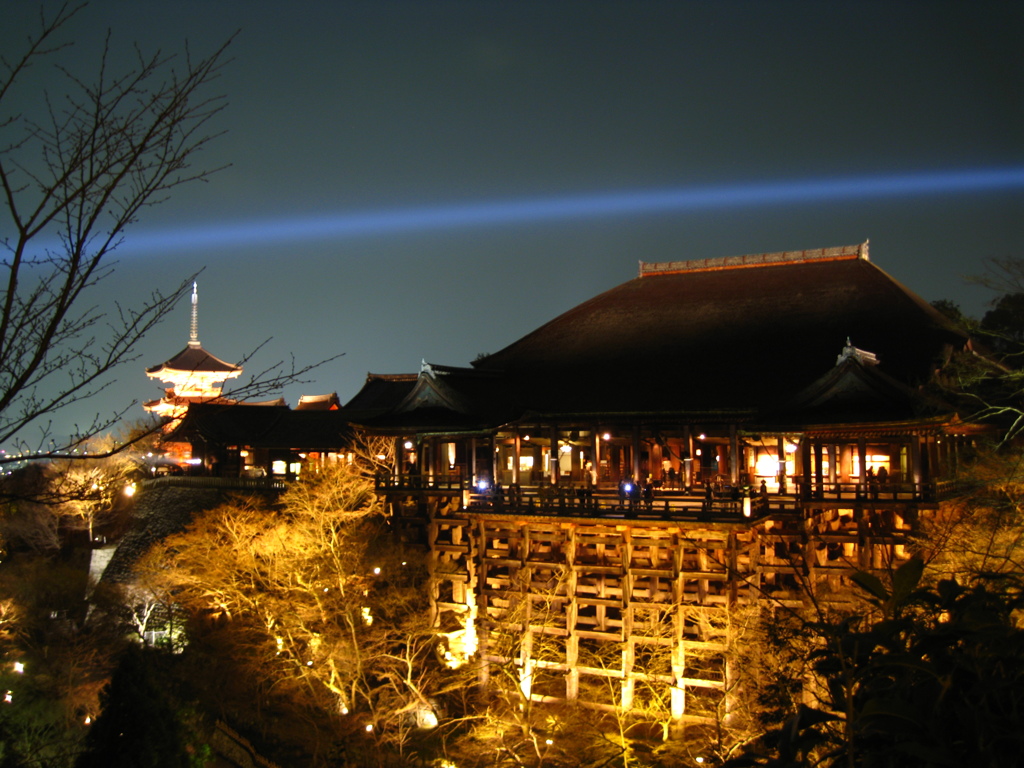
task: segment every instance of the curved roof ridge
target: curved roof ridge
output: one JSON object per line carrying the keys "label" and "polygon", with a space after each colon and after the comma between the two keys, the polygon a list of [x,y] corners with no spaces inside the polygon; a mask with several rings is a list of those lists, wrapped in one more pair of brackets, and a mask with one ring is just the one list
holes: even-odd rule
{"label": "curved roof ridge", "polygon": [[188,346],[172,358],[161,364],[147,369],[146,374],[152,377],[164,372],[173,372],[196,373],[206,372],[217,373],[225,373],[232,377],[239,375],[242,371],[242,367],[227,362],[213,355],[198,344],[194,345],[190,342]]}
{"label": "curved roof ridge", "polygon": [[750,267],[760,267],[778,264],[794,264],[829,260],[858,259],[869,260],[869,244],[867,240],[861,244],[795,251],[756,254],[667,262],[639,262],[639,277],[690,272],[710,271]]}

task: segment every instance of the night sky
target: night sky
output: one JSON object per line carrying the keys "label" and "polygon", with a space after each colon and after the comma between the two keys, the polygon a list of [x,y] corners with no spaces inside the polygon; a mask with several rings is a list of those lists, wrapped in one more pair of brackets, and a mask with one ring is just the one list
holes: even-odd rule
{"label": "night sky", "polygon": [[[180,188],[169,202],[146,212],[119,251],[117,272],[91,297],[97,303],[134,302],[201,269],[199,338],[211,353],[235,362],[269,338],[247,371],[294,356],[300,365],[345,352],[285,397],[336,391],[344,402],[357,392],[367,374],[416,371],[421,361],[464,366],[480,353],[496,351],[569,308],[636,275],[638,263],[870,243],[872,261],[928,300],[952,298],[971,314],[982,314],[990,294],[963,281],[987,260],[1024,254],[1024,2],[523,2],[387,2],[259,2],[97,0],[68,28],[77,44],[62,59],[74,70],[88,73],[108,27],[118,52],[137,42],[146,50],[210,52],[236,31],[231,64],[217,85],[230,102],[214,128],[227,131],[202,156],[208,166],[231,165],[206,184]],[[187,302],[145,344],[143,357],[91,406],[57,420],[55,430],[160,391],[142,372],[184,348],[190,328]],[[3,0],[0,49],[10,52],[32,27],[40,5],[26,0]],[[40,69],[39,90],[60,86]]]}

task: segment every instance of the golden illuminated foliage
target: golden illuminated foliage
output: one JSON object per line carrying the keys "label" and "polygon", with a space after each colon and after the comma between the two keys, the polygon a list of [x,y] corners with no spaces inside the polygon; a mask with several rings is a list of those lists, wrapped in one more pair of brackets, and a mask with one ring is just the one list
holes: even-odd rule
{"label": "golden illuminated foliage", "polygon": [[423,725],[423,713],[438,690],[430,670],[438,667],[431,654],[432,632],[427,625],[426,592],[419,586],[425,572],[419,558],[405,551],[390,530],[369,479],[353,467],[342,465],[312,474],[290,487],[274,505],[241,499],[199,515],[184,532],[166,538],[148,553],[139,566],[140,583],[171,599],[190,616],[190,653],[217,659],[207,667],[223,670],[223,685],[212,683],[238,716],[270,723],[261,713],[274,712],[274,724],[317,731],[305,741],[324,741],[326,733],[360,734],[360,738],[403,742],[410,730]]}

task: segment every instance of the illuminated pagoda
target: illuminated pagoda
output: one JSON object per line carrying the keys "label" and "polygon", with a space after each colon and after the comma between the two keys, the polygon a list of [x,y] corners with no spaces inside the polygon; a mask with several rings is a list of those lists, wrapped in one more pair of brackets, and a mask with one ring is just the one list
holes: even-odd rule
{"label": "illuminated pagoda", "polygon": [[954,354],[971,346],[966,333],[870,261],[867,245],[640,265],[638,277],[580,304],[468,369],[422,363],[419,373],[371,376],[346,408],[364,429],[393,439],[397,459],[391,476],[378,477],[378,489],[393,516],[430,547],[434,622],[447,638],[446,660],[453,666],[478,653],[480,683],[486,685],[493,667],[516,669],[522,694],[537,702],[567,701],[682,726],[709,726],[732,705],[728,628],[736,606],[799,606],[811,591],[818,600],[849,600],[851,577],[858,570],[893,568],[909,557],[918,525],[958,493],[957,475],[981,428],[964,420],[928,387]]}
{"label": "illuminated pagoda", "polygon": [[221,395],[224,382],[240,375],[243,367],[228,363],[207,352],[201,345],[198,338],[198,296],[197,283],[192,283],[190,339],[186,348],[164,363],[147,369],[147,376],[170,385],[162,398],[144,403],[145,410],[171,420],[180,420],[191,403],[207,403],[221,400]]}

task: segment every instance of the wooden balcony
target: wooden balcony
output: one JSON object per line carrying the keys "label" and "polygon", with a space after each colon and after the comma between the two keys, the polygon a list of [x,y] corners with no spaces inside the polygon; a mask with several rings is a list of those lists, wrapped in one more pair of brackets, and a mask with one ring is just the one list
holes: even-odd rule
{"label": "wooden balcony", "polygon": [[651,498],[624,495],[614,488],[591,489],[569,486],[540,485],[477,489],[470,487],[459,474],[443,476],[380,476],[376,483],[377,492],[393,500],[412,497],[429,498],[461,496],[461,507],[467,510],[503,514],[640,519],[660,519],[736,521],[797,512],[807,508],[843,508],[862,505],[931,507],[963,490],[954,480],[935,483],[888,483],[866,486],[856,483],[804,482],[798,479],[788,485],[789,493],[758,493],[726,486],[719,492],[708,493],[704,488],[685,490],[656,490]]}

